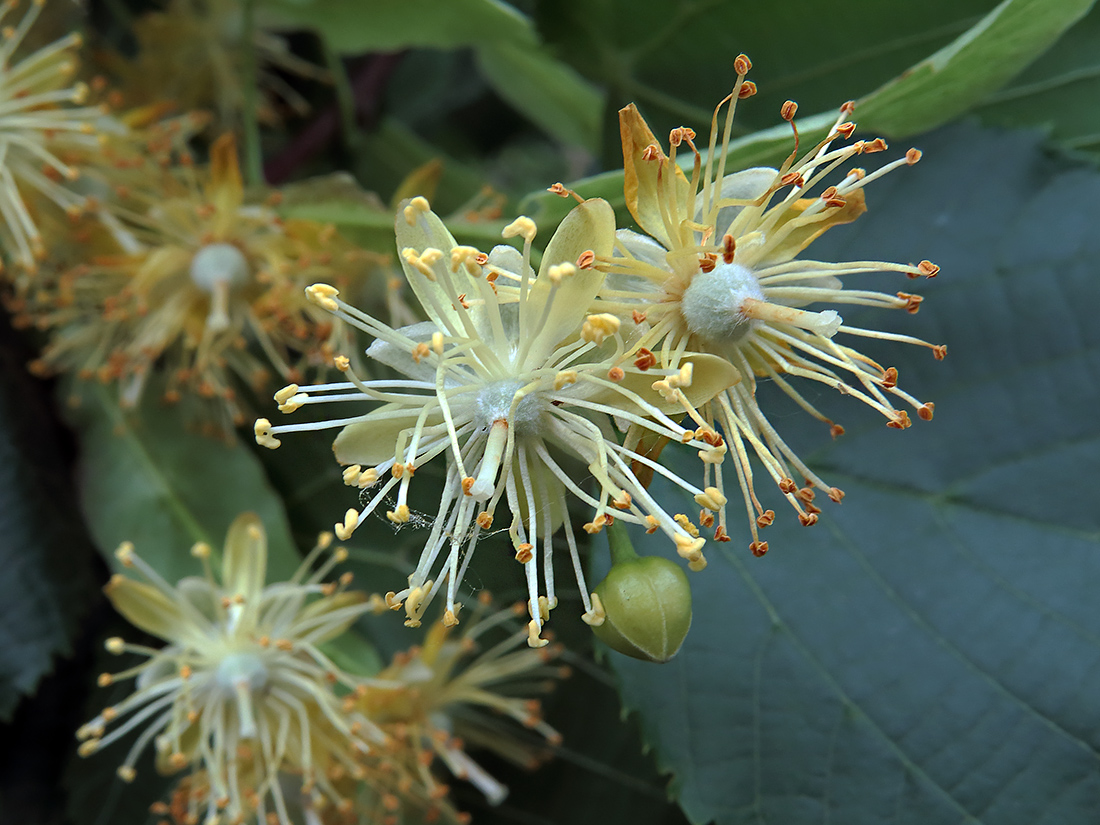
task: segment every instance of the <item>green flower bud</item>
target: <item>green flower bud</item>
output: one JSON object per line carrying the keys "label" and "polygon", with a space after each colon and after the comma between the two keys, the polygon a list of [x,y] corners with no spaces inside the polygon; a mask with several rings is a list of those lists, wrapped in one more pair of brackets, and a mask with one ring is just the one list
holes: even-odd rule
{"label": "green flower bud", "polygon": [[635,557],[615,562],[604,580],[595,589],[596,603],[605,615],[602,623],[591,622],[595,635],[608,646],[633,658],[660,663],[667,662],[678,652],[689,629],[692,615],[690,586],[686,575],[679,565],[663,557]]}

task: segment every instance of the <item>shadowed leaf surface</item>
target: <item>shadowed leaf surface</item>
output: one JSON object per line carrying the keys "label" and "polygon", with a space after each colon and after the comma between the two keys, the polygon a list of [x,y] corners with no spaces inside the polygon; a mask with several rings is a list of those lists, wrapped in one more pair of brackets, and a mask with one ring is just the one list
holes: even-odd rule
{"label": "shadowed leaf surface", "polygon": [[[734,520],[731,544],[711,544],[709,569],[693,576],[695,621],[680,656],[664,667],[612,656],[627,705],[640,710],[648,740],[657,748],[689,819],[697,823],[986,823],[1032,825],[1090,821],[1100,803],[1100,708],[1094,698],[1100,663],[1100,618],[1093,593],[1100,578],[1100,517],[1091,480],[1100,475],[1100,331],[1092,314],[1100,293],[1095,264],[1100,246],[1090,215],[1100,192],[1100,175],[1048,159],[1038,148],[1038,135],[1004,133],[963,125],[922,138],[924,161],[875,184],[868,193],[870,213],[810,248],[818,259],[934,260],[944,268],[936,280],[906,287],[927,297],[919,316],[847,310],[847,323],[916,334],[951,348],[943,364],[909,347],[867,341],[860,349],[901,371],[903,388],[937,404],[935,420],[898,433],[854,401],[809,389],[809,399],[846,425],[847,435],[836,441],[768,386],[760,391],[774,424],[826,480],[848,492],[842,506],[825,501],[819,525],[803,529],[770,488],[761,497],[778,512],[767,557],[754,559]],[[664,541],[634,535],[638,552],[667,554]],[[695,473],[694,456],[679,457],[681,473]]]}

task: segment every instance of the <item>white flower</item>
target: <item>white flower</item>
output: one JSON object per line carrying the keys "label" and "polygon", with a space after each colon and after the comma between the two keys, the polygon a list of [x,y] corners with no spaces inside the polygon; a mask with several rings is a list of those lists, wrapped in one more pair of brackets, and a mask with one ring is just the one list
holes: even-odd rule
{"label": "white flower", "polygon": [[[552,563],[553,536],[562,525],[587,617],[594,616],[567,507],[567,492],[595,509],[586,531],[597,532],[614,517],[666,532],[695,570],[705,565],[698,530],[684,514],[670,515],[648,493],[638,474],[661,472],[699,499],[718,507],[712,494],[674,476],[645,454],[654,441],[675,439],[709,453],[716,452],[710,434],[676,423],[684,414],[736,380],[736,371],[715,356],[687,353],[670,369],[614,365],[626,348],[616,317],[589,312],[605,276],[590,264],[612,252],[614,217],[604,200],[583,201],[563,222],[547,246],[537,277],[529,264],[536,226],[520,217],[503,234],[523,238],[523,251],[499,246],[489,255],[458,245],[422,197],[405,204],[396,224],[398,246],[407,278],[430,321],[395,330],[339,300],[335,290],[322,284],[310,288],[311,297],[338,317],[376,337],[367,354],[403,375],[400,379],[363,381],[341,362],[351,382],[303,388],[290,386],[275,396],[285,413],[306,404],[333,401],[367,401],[374,407],[369,413],[331,421],[275,427],[265,420],[257,422],[257,440],[268,447],[278,447],[277,433],[343,426],[334,446],[346,483],[371,489],[364,507],[350,510],[336,532],[344,539],[394,493],[397,503],[385,515],[398,525],[409,521],[408,491],[416,469],[440,455],[447,464],[447,476],[437,516],[407,588],[388,596],[391,606],[404,605],[410,626],[418,624],[427,604],[446,585],[446,622],[457,622],[457,590],[477,543],[497,520],[497,508],[503,501],[509,514],[505,523],[527,580],[531,646],[546,644],[538,635],[556,599]],[[596,488],[590,493],[561,462],[562,455],[585,464]],[[612,420],[639,433],[622,443]]]}
{"label": "white flower", "polygon": [[[736,100],[755,93],[755,86],[744,78],[751,65],[744,54],[737,59],[738,80],[730,96],[715,109],[705,166],[689,128],[673,129],[667,156],[633,104],[620,111],[627,206],[646,236],[622,229],[617,235],[615,256],[599,258],[598,267],[609,274],[600,302],[605,310],[637,325],[626,358],[645,353],[663,367],[677,364],[687,351],[718,355],[736,368],[740,379],[702,406],[697,414],[725,434],[744,497],[755,554],[767,551],[757,532],[775,518],[757,499],[749,455],[753,451],[806,526],[816,522],[815,489],[838,502],[844,493],[824,482],[787,446],[756,401],[756,378],[770,379],[813,416],[829,425],[834,437],[844,430],[825,417],[788,379],[803,377],[857,398],[885,416],[890,427],[905,429],[911,421],[890,396],[914,407],[921,419],[931,419],[933,407],[898,389],[896,371],[833,339],[839,334],[928,346],[939,360],[947,350],[909,336],[850,327],[833,308],[816,311],[804,308],[815,304],[852,304],[917,311],[922,298],[905,293],[889,294],[843,287],[840,277],[876,272],[897,272],[913,278],[934,276],[939,268],[925,260],[916,265],[869,261],[826,263],[796,257],[828,228],[853,221],[865,210],[863,187],[891,170],[920,160],[917,149],[871,173],[851,168],[838,183],[818,190],[836,169],[853,157],[887,149],[881,138],[833,147],[832,143],[850,138],[856,126],[843,120],[853,109],[847,103],[826,139],[799,158],[797,145],[780,169],[756,168],[724,174]],[[695,156],[690,179],[676,162],[677,149],[686,143]],[[703,482],[724,491],[720,466],[706,466]],[[727,541],[725,508],[721,508],[715,538]],[[781,115],[793,124],[796,105],[788,101]],[[719,112],[729,102],[724,127],[719,127]]]}

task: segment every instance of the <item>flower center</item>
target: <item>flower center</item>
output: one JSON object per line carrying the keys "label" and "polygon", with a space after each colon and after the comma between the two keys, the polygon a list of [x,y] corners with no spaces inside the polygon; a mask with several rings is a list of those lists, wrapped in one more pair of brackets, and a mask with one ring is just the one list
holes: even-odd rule
{"label": "flower center", "polygon": [[682,296],[680,310],[689,330],[695,335],[708,340],[737,341],[744,337],[758,322],[746,316],[742,311],[742,305],[746,299],[765,300],[763,291],[751,270],[737,263],[720,263],[709,272],[698,272]]}
{"label": "flower center", "polygon": [[215,674],[215,678],[219,686],[228,690],[232,690],[239,684],[244,683],[253,691],[261,690],[267,685],[269,673],[268,669],[259,655],[249,652],[229,653],[222,658],[217,667]]}
{"label": "flower center", "polygon": [[514,415],[510,415],[515,394],[526,382],[514,380],[502,380],[487,385],[478,392],[475,400],[476,419],[481,427],[486,430],[490,429],[495,421],[506,420],[518,436],[526,435],[537,429],[543,406],[536,392],[524,396],[518,403]]}
{"label": "flower center", "polygon": [[232,287],[239,287],[246,283],[250,274],[248,262],[241,250],[230,243],[213,243],[202,247],[193,257],[190,266],[190,276],[193,282],[206,293],[213,294],[222,282]]}
{"label": "flower center", "polygon": [[241,250],[229,243],[212,243],[201,248],[192,259],[190,267],[190,276],[195,285],[210,297],[210,307],[206,324],[214,332],[228,328],[230,324],[229,307],[229,294],[231,289],[246,284],[251,273],[248,262]]}

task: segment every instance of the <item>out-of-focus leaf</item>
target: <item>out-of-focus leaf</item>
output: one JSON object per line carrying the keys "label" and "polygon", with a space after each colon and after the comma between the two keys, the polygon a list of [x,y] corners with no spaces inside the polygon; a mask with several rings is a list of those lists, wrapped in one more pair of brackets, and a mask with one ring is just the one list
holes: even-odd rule
{"label": "out-of-focus leaf", "polygon": [[469,46],[477,52],[484,75],[510,104],[556,138],[570,144],[593,148],[597,143],[602,97],[592,85],[542,47],[531,21],[510,5],[492,0],[412,0],[397,3],[386,0],[265,0],[262,10],[267,24],[306,28],[320,32],[335,51],[348,54],[415,48],[453,49]]}
{"label": "out-of-focus leaf", "polygon": [[[907,390],[937,403],[935,419],[899,434],[850,399],[801,387],[849,432],[834,443],[777,392],[760,389],[773,422],[825,478],[848,492],[842,506],[824,502],[821,522],[811,530],[800,527],[773,490],[762,490],[778,512],[767,557],[754,560],[737,521],[730,526],[733,543],[709,545],[710,567],[692,577],[696,620],[679,657],[661,667],[611,654],[626,704],[636,709],[688,816],[694,823],[809,822],[1032,825],[1092,821],[1100,801],[1100,705],[1094,700],[1100,664],[1100,615],[1094,605],[1100,573],[1100,516],[1093,481],[1100,473],[1100,325],[1095,324],[1100,246],[1093,210],[1100,193],[1100,174],[1059,165],[1041,153],[1036,135],[1007,134],[965,126],[922,138],[926,158],[918,167],[876,183],[868,194],[870,214],[814,244],[812,255],[828,260],[936,260],[944,270],[920,289],[927,299],[918,317],[846,309],[847,323],[913,333],[951,346],[943,364],[907,347],[863,340],[861,350],[899,367]],[[638,552],[668,554],[667,541],[637,534]],[[689,477],[700,470],[690,454],[674,462]],[[654,492],[674,502],[679,494],[655,484]]]}
{"label": "out-of-focus leaf", "polygon": [[574,70],[552,58],[544,47],[530,44],[503,42],[488,45],[478,50],[478,63],[482,71],[505,100],[527,116],[546,132],[567,144],[597,149],[603,103],[601,95]]}
{"label": "out-of-focus leaf", "polygon": [[999,88],[1045,51],[1069,28],[1089,11],[1095,0],[1005,0],[966,33],[862,100],[857,110],[867,127],[891,137],[903,137],[941,124],[968,110],[974,103]]}
{"label": "out-of-focus leaf", "polygon": [[1040,126],[1049,129],[1051,137],[1063,146],[1096,152],[1100,143],[1100,107],[1090,104],[1100,98],[1100,12],[1095,5],[1090,13],[1063,35],[1054,48],[1049,50],[1011,83],[982,102],[975,110],[986,123],[1004,126]]}
{"label": "out-of-focus leaf", "polygon": [[288,578],[296,570],[301,558],[292,540],[283,505],[271,487],[253,453],[235,439],[212,438],[193,431],[178,406],[164,405],[149,391],[139,409],[128,415],[119,408],[116,397],[104,386],[79,383],[71,385],[69,415],[81,443],[80,477],[77,494],[92,535],[102,554],[114,564],[113,551],[125,539],[133,542],[139,555],[171,582],[199,571],[188,550],[194,542],[206,541],[219,557],[228,526],[243,511],[258,512],[268,536],[268,581]]}
{"label": "out-of-focus leaf", "polygon": [[55,655],[69,653],[70,641],[94,591],[91,572],[92,547],[72,507],[67,465],[57,446],[60,434],[43,385],[26,374],[23,365],[26,358],[6,320],[0,320],[0,537],[0,693],[0,720],[8,720],[21,697],[32,692],[42,677],[50,671]]}
{"label": "out-of-focus leaf", "polygon": [[[856,98],[855,118],[863,131],[900,139],[934,127],[962,113],[1020,72],[1088,11],[1095,0],[1004,0],[945,46],[905,70],[876,89]],[[793,147],[791,128],[783,122],[732,142],[728,169],[778,163]],[[623,91],[637,99],[647,117],[656,114],[652,127],[661,135],[660,123],[677,100],[701,106],[696,112],[675,112],[682,116],[695,116],[692,125],[704,137],[709,134],[710,108],[729,90],[700,101],[697,87],[687,84],[649,101],[641,88],[630,87]],[[767,63],[759,54],[751,54],[755,61],[751,76],[760,84],[761,96],[740,102],[737,113],[740,124],[770,124],[778,119],[767,105]],[[538,220],[554,224],[563,217],[567,206],[546,193],[533,193],[522,203],[525,209],[535,211]],[[797,120],[804,146],[822,139],[837,117],[835,109]],[[834,107],[865,89],[857,82],[847,86],[837,83],[829,64],[817,62],[814,72],[828,78]],[[613,177],[618,171],[572,185],[586,197],[594,187],[601,191],[615,189]],[[739,7],[722,7],[738,17],[738,30],[749,29]],[[707,30],[719,37],[723,27],[714,19]],[[920,31],[920,24],[906,19],[908,32]],[[622,203],[621,190],[612,203],[617,209]],[[750,44],[740,44],[735,48],[753,51]],[[967,4],[953,4],[956,15]],[[881,6],[891,14],[897,15],[895,7]],[[831,13],[837,7],[817,4]],[[709,58],[705,70],[715,71]],[[915,7],[907,7],[906,15],[915,12]],[[788,88],[785,94],[800,97]],[[726,83],[734,78],[730,69]]]}
{"label": "out-of-focus leaf", "polygon": [[435,0],[405,0],[399,3],[386,0],[260,0],[260,18],[269,25],[311,29],[320,32],[335,50],[349,54],[373,51],[392,51],[413,47],[449,49],[489,42],[513,41],[530,45],[537,43],[537,36],[527,19],[508,4],[491,0],[449,0],[442,4]]}

